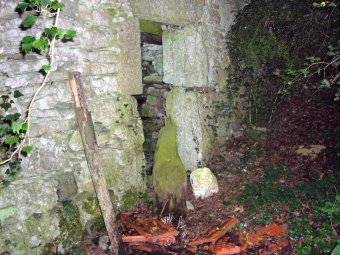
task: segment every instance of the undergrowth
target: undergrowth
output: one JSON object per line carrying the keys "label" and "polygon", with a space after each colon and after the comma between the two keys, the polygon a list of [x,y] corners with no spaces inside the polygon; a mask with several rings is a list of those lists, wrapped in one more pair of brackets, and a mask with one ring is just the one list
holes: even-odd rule
{"label": "undergrowth", "polygon": [[[263,165],[264,175],[257,182],[245,184],[245,189],[240,199],[241,203],[246,209],[246,213],[245,217],[253,219],[253,225],[260,224],[265,225],[282,216],[289,220],[289,237],[294,245],[297,254],[328,254],[339,242],[338,235],[340,223],[340,195],[336,194],[339,187],[340,172],[332,174],[311,183],[303,182],[297,182],[294,184],[294,177],[287,171],[285,166],[281,165],[277,167]],[[285,183],[293,183],[289,185]]]}

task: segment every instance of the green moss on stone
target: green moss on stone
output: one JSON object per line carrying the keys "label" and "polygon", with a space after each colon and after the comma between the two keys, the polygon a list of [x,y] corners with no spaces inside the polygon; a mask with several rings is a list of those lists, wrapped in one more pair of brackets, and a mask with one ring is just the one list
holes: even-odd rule
{"label": "green moss on stone", "polygon": [[60,237],[59,237],[61,242],[65,245],[69,245],[75,241],[79,241],[82,237],[84,229],[80,221],[80,216],[79,209],[74,205],[70,202],[63,202],[61,207],[58,211],[60,220],[59,223],[59,228],[61,232]]}
{"label": "green moss on stone", "polygon": [[112,18],[116,17],[117,15],[117,11],[113,8],[108,8],[107,10]]}
{"label": "green moss on stone", "polygon": [[0,208],[0,225],[4,223],[5,220],[16,215],[18,212],[18,208],[14,206],[8,206],[10,207]]}
{"label": "green moss on stone", "polygon": [[149,33],[155,35],[160,35],[161,37],[162,33],[161,25],[160,23],[148,21],[140,20],[140,30],[143,32]]}
{"label": "green moss on stone", "polygon": [[152,105],[156,105],[158,102],[158,97],[154,96],[148,96],[146,102],[148,104]]}
{"label": "green moss on stone", "polygon": [[185,215],[186,213],[185,205],[186,201],[186,169],[178,154],[176,137],[177,139],[177,130],[175,124],[169,116],[165,122],[165,126],[160,130],[159,139],[158,141],[154,159],[153,174],[153,180],[155,196],[155,212],[159,213],[166,202],[168,204],[166,210],[168,213],[172,213],[176,215]]}
{"label": "green moss on stone", "polygon": [[140,204],[139,192],[133,189],[129,189],[131,190],[126,191],[123,196],[122,198],[121,209],[122,211],[126,211],[130,210],[134,208],[139,204]]}

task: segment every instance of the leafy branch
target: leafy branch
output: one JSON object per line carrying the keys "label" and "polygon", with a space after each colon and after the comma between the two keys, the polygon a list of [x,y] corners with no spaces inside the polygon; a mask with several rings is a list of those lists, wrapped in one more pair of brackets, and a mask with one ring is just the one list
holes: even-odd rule
{"label": "leafy branch", "polygon": [[[322,80],[321,83],[320,88],[329,88],[333,85],[339,85],[340,71],[339,72],[340,60],[340,51],[336,48],[329,44],[325,59],[327,60],[321,61],[319,57],[311,56],[306,58],[305,68],[299,69],[288,69],[286,73],[285,82],[283,87],[279,90],[279,94],[288,94],[294,87],[294,85],[302,81],[307,82],[311,77],[321,76]],[[340,96],[337,92],[334,100],[340,100]]]}
{"label": "leafy branch", "polygon": [[[49,77],[55,64],[55,44],[57,40],[72,40],[76,35],[76,30],[65,30],[58,28],[59,18],[61,10],[64,8],[64,4],[58,0],[25,0],[17,5],[16,10],[20,13],[27,11],[34,14],[30,14],[23,19],[21,26],[24,29],[32,27],[40,15],[54,18],[54,22],[52,27],[44,29],[39,39],[32,36],[25,36],[21,42],[21,51],[25,54],[32,52],[37,52],[45,54],[49,62],[47,65],[43,65],[40,70],[44,75],[44,79],[39,87],[35,92],[31,100],[25,113],[26,116],[22,123],[16,122],[20,118],[20,113],[6,115],[2,121],[3,124],[7,124],[7,127],[1,127],[0,132],[0,136],[4,137],[4,143],[8,148],[11,153],[6,159],[0,162],[0,166],[10,162],[17,158],[21,154],[25,155],[32,150],[32,146],[24,146],[29,137],[32,109],[35,101],[40,92],[46,85]],[[7,111],[11,106],[14,101],[10,99],[8,95],[2,96],[3,102],[0,107]],[[18,91],[14,91],[14,97],[24,96]]]}

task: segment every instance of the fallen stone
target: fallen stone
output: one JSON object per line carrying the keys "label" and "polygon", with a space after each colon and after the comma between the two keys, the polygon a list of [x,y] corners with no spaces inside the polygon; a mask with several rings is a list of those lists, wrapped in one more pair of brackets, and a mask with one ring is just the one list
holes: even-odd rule
{"label": "fallen stone", "polygon": [[109,246],[109,237],[106,235],[102,236],[99,239],[98,245],[100,249],[101,248],[103,250],[108,250]]}
{"label": "fallen stone", "polygon": [[210,196],[219,191],[217,180],[209,168],[199,168],[195,170],[190,174],[190,180],[193,192],[194,195],[196,199],[200,198],[204,199]]}

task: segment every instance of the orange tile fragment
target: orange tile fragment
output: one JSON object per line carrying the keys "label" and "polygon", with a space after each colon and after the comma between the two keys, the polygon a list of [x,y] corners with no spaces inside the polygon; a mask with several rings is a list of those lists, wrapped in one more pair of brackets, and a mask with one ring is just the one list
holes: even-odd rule
{"label": "orange tile fragment", "polygon": [[154,218],[150,218],[145,220],[140,220],[135,222],[129,221],[129,217],[133,213],[126,213],[121,215],[120,219],[124,225],[135,230],[139,235],[131,236],[123,236],[122,238],[123,242],[128,243],[135,245],[142,243],[148,243],[160,245],[163,245],[171,243],[176,243],[176,236],[178,232],[175,228],[164,223],[159,220]]}
{"label": "orange tile fragment", "polygon": [[269,254],[271,254],[275,253],[283,248],[287,247],[289,244],[289,243],[288,239],[280,239],[277,243],[273,244],[272,243],[269,247]]}
{"label": "orange tile fragment", "polygon": [[283,228],[274,223],[273,223],[261,229],[255,234],[249,234],[246,239],[247,239],[247,244],[251,246],[256,245],[262,240],[265,235],[268,235],[272,237],[276,237],[283,233]]}
{"label": "orange tile fragment", "polygon": [[211,244],[210,249],[213,252],[217,255],[227,255],[238,254],[241,252],[241,248],[232,243],[229,242],[229,238],[228,237],[224,237],[216,242],[215,244]]}
{"label": "orange tile fragment", "polygon": [[223,222],[220,227],[214,229],[210,231],[209,232],[207,236],[202,239],[190,242],[186,245],[190,246],[194,246],[199,245],[205,243],[213,243],[213,244],[219,240],[223,235],[239,223],[239,220],[236,218],[231,218],[230,220]]}

